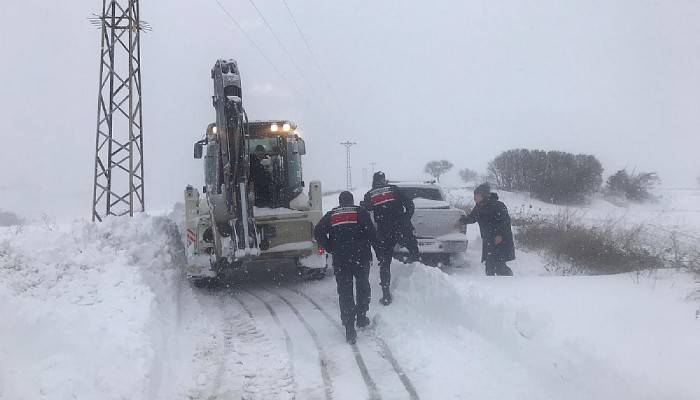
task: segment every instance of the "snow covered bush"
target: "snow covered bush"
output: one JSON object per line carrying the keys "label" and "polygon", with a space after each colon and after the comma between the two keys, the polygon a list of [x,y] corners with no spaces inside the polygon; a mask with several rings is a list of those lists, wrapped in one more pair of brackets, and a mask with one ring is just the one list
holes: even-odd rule
{"label": "snow covered bush", "polygon": [[0,209],[0,227],[5,227],[21,225],[24,223],[24,219],[17,215],[16,213]]}
{"label": "snow covered bush", "polygon": [[668,233],[668,237],[664,245],[663,254],[669,265],[675,268],[686,268],[692,272],[700,274],[700,240],[693,236],[672,230]]}
{"label": "snow covered bush", "polygon": [[647,202],[656,200],[656,198],[652,193],[653,188],[657,186],[661,181],[656,172],[635,172],[629,173],[624,169],[618,171],[607,179],[605,190],[606,194],[617,197],[636,202]]}
{"label": "snow covered bush", "polygon": [[556,204],[564,204],[585,202],[590,195],[598,191],[602,182],[602,165],[595,156],[582,154],[577,155],[559,151],[550,151],[518,149],[503,152],[489,163],[488,169],[490,175],[495,182],[498,188],[510,191],[523,191],[530,192],[532,196],[544,201]]}
{"label": "snow covered bush", "polygon": [[630,227],[625,227],[615,221],[608,221],[599,225],[591,226],[586,224],[574,212],[564,211],[553,217],[531,216],[517,220],[516,238],[519,244],[527,248],[544,251],[550,258],[550,268],[561,273],[575,273],[610,274],[665,267],[666,263],[661,253],[662,249],[654,248],[645,240],[648,236],[647,227],[642,224]]}
{"label": "snow covered bush", "polygon": [[479,174],[475,171],[468,168],[465,168],[459,171],[459,175],[461,179],[464,183],[471,183],[476,182],[479,176]]}

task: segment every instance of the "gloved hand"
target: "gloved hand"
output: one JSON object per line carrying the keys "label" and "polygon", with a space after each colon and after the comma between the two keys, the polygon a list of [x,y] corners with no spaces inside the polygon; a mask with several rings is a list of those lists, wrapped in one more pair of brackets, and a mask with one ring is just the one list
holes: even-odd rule
{"label": "gloved hand", "polygon": [[329,245],[328,247],[322,245],[319,243],[317,243],[317,244],[319,251],[324,250],[322,251],[328,254],[332,254],[332,250]]}

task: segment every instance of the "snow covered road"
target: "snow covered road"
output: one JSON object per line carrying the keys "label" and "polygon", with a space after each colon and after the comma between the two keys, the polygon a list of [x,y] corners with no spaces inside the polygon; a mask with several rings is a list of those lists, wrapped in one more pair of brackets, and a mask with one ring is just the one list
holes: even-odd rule
{"label": "snow covered road", "polygon": [[[0,231],[0,399],[320,399],[689,399],[700,399],[696,360],[700,359],[699,283],[693,275],[671,270],[597,277],[546,275],[539,256],[521,252],[513,264],[515,278],[484,277],[477,250],[468,251],[465,267],[443,271],[420,264],[394,264],[393,273],[394,304],[385,308],[371,301],[372,326],[359,332],[357,346],[346,345],[340,324],[335,283],[332,275],[321,281],[303,282],[284,269],[252,273],[227,288],[194,289],[181,274],[182,248],[175,225],[166,218],[142,216],[129,220],[110,220],[102,224],[79,223],[53,230],[27,226],[23,232]],[[373,294],[379,293],[376,267],[371,275]]]}
{"label": "snow covered road", "polygon": [[[697,303],[678,297],[694,288],[692,277],[682,274],[603,277],[552,277],[528,276],[517,279],[497,279],[475,276],[469,267],[450,275],[425,265],[396,265],[396,303],[387,308],[373,302],[371,307],[372,327],[360,331],[357,346],[345,345],[338,314],[334,279],[306,283],[292,279],[249,283],[218,290],[212,289],[197,292],[199,302],[221,304],[222,315],[246,319],[244,333],[256,336],[255,343],[273,343],[267,349],[246,345],[244,353],[255,352],[255,357],[231,356],[238,359],[238,373],[251,381],[241,387],[251,389],[236,398],[360,399],[471,399],[561,399],[696,399],[700,390],[693,377],[693,362],[700,357],[700,326],[693,316]],[[218,389],[196,398],[230,398]]]}
{"label": "snow covered road", "polygon": [[[237,360],[239,381],[243,390],[233,394],[228,385],[218,378],[218,374],[204,374],[199,383],[202,388],[190,393],[190,397],[206,399],[214,398],[305,399],[419,399],[418,394],[411,381],[384,341],[374,334],[371,328],[360,332],[366,339],[351,347],[344,342],[344,333],[337,314],[337,304],[325,296],[304,293],[312,285],[334,292],[333,281],[328,279],[316,284],[290,281],[275,285],[261,283],[245,284],[223,289],[204,289],[197,292],[197,301],[211,314],[216,313],[225,335],[223,341],[230,344],[223,349],[228,356],[220,356],[218,371],[223,371],[229,359]],[[197,355],[193,362],[206,364]]]}

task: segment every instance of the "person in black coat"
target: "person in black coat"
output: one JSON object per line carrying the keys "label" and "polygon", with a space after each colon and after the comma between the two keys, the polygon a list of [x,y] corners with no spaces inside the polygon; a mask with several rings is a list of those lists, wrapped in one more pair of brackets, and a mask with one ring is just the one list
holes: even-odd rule
{"label": "person in black coat", "polygon": [[380,304],[389,305],[392,301],[390,289],[390,282],[391,278],[390,267],[394,253],[394,249],[397,244],[409,250],[409,262],[419,261],[420,257],[417,241],[414,234],[414,229],[411,220],[415,210],[413,200],[403,195],[397,186],[388,184],[384,173],[380,171],[375,173],[373,177],[372,189],[365,194],[361,206],[373,213],[374,221],[376,222],[380,246],[377,254],[380,270],[380,284],[383,294]]}
{"label": "person in black coat", "polygon": [[469,215],[462,217],[461,222],[467,224],[479,223],[482,240],[482,260],[486,266],[486,275],[512,276],[513,272],[505,263],[515,259],[515,251],[510,219],[506,205],[498,200],[498,194],[492,193],[489,184],[485,183],[478,186],[474,191],[475,206]]}
{"label": "person in black coat", "polygon": [[273,203],[272,184],[271,175],[264,166],[263,161],[270,158],[265,153],[265,148],[261,145],[257,145],[254,153],[250,155],[250,170],[254,186],[255,198],[255,205],[258,207],[272,207]]}
{"label": "person in black coat", "polygon": [[[341,320],[346,330],[346,339],[348,343],[354,344],[356,340],[355,322],[359,328],[369,326],[370,321],[366,314],[369,309],[371,291],[369,281],[369,274],[372,257],[371,246],[377,247],[377,235],[369,213],[365,210],[355,205],[352,193],[345,191],[339,195],[339,206],[330,211],[319,221],[314,230],[314,237],[318,244],[332,255],[340,308]],[[356,297],[353,291],[353,277],[356,283]]]}

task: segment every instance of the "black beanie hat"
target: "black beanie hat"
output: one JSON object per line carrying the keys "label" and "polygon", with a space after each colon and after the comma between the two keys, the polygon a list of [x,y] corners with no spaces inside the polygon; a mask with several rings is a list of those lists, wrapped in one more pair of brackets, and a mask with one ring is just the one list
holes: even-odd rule
{"label": "black beanie hat", "polygon": [[354,204],[354,197],[352,193],[348,191],[344,191],[340,193],[339,198],[339,205],[342,206],[349,206]]}
{"label": "black beanie hat", "polygon": [[489,184],[487,183],[483,183],[479,185],[474,189],[474,194],[481,194],[486,196],[490,194],[491,192],[491,188]]}
{"label": "black beanie hat", "polygon": [[376,172],[375,172],[373,176],[373,186],[375,186],[380,182],[384,182],[386,179],[384,172],[380,171]]}

